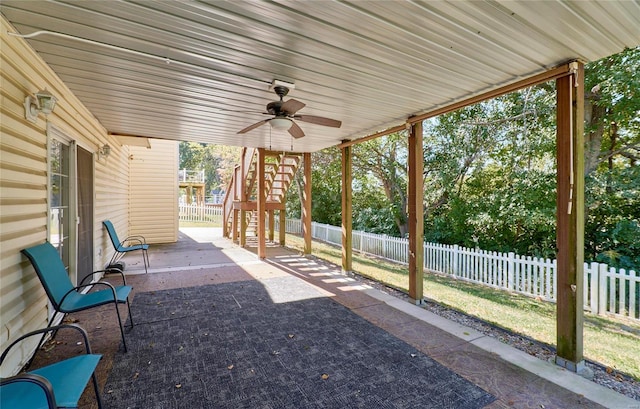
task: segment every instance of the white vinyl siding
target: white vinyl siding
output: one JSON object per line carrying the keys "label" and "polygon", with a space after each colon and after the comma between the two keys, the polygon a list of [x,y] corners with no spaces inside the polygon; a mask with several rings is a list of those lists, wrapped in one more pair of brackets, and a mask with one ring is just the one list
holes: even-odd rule
{"label": "white vinyl siding", "polygon": [[[16,31],[0,16],[1,29],[0,36],[0,95],[1,99],[0,122],[0,350],[4,350],[12,340],[29,331],[47,326],[47,301],[45,293],[32,267],[19,250],[47,241],[48,184],[47,157],[48,125],[52,125],[75,139],[78,144],[92,151],[106,143],[119,146],[90,112],[83,106],[62,81],[25,41],[7,34]],[[113,150],[108,163],[96,162],[95,238],[94,242],[96,267],[105,262],[108,250],[100,222],[106,216],[124,221],[115,227],[127,230],[128,216],[128,147],[121,147]],[[54,112],[47,117],[40,113],[35,124],[26,120],[23,103],[26,96],[45,88],[58,99]],[[1,377],[14,373],[27,361],[36,346],[32,343],[16,350],[2,366]]]}
{"label": "white vinyl siding", "polygon": [[144,235],[148,243],[165,243],[177,241],[178,235],[178,152],[179,142],[153,139],[150,142],[151,148],[130,146],[130,234]]}

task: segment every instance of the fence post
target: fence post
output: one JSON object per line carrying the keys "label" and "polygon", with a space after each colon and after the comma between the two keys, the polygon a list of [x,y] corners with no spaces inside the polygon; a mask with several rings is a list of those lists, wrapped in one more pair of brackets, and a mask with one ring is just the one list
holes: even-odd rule
{"label": "fence post", "polygon": [[514,290],[514,284],[515,262],[515,253],[511,252],[509,252],[507,256],[507,287],[510,291]]}
{"label": "fence post", "polygon": [[585,263],[585,277],[584,284],[586,294],[587,286],[588,281],[589,292],[588,294],[589,298],[587,298],[585,293],[585,300],[589,299],[589,305],[592,314],[599,314],[599,307],[598,302],[599,296],[598,292],[599,274],[600,272],[598,263],[593,262],[586,268],[588,263]]}
{"label": "fence post", "polygon": [[638,317],[636,313],[636,299],[637,301],[636,292],[637,281],[636,279],[637,275],[635,270],[630,270],[629,273],[629,317],[634,319]]}
{"label": "fence post", "polygon": [[598,285],[598,314],[604,314],[607,310],[607,265],[603,264],[598,264],[598,274],[599,278]]}
{"label": "fence post", "polygon": [[385,234],[383,234],[382,237],[383,238],[382,245],[382,257],[387,258],[389,258],[388,253],[387,255],[388,243],[388,236]]}
{"label": "fence post", "polygon": [[452,272],[454,276],[458,276],[459,262],[458,258],[459,246],[457,245],[453,245],[452,248]]}
{"label": "fence post", "polygon": [[423,245],[424,258],[423,259],[423,267],[427,270],[431,270],[428,268],[428,264],[431,264],[427,261],[430,260],[430,254],[428,251],[428,247],[426,242],[424,242]]}

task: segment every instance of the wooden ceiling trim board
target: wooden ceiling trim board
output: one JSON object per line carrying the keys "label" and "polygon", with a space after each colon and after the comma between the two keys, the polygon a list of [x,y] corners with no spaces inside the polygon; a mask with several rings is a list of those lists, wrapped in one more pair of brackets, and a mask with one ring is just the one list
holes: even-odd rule
{"label": "wooden ceiling trim board", "polygon": [[375,139],[379,137],[386,136],[393,133],[403,131],[407,129],[406,125],[404,123],[403,125],[399,125],[362,138],[356,139],[341,143],[337,145],[338,148],[342,148],[365,142],[369,140]]}
{"label": "wooden ceiling trim board", "polygon": [[478,95],[423,114],[417,115],[409,118],[407,122],[411,124],[465,107],[482,101],[491,99],[512,92],[565,76],[571,74],[571,63],[569,62],[550,70],[499,88]]}
{"label": "wooden ceiling trim board", "polygon": [[406,124],[393,127],[362,138],[360,138],[339,144],[337,147],[342,148],[401,131],[406,129],[407,125],[413,124],[424,120],[430,118],[454,111],[467,106],[525,88],[556,79],[571,74],[572,70],[571,65],[571,61],[558,67],[511,84],[446,106],[429,112],[407,118]]}

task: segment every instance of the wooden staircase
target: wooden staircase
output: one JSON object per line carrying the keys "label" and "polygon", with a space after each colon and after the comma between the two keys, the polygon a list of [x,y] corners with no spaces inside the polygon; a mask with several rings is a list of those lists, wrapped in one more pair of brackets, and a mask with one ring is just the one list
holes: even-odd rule
{"label": "wooden staircase", "polygon": [[[233,176],[228,186],[223,204],[223,232],[224,236],[239,242],[243,247],[246,243],[246,236],[250,232],[257,236],[258,210],[258,149],[250,148],[243,148],[241,163],[235,167]],[[301,161],[301,154],[295,153],[270,151],[264,151],[265,159],[264,164],[266,209],[272,222],[275,210],[279,211],[284,215],[286,200],[286,194],[293,180]],[[268,234],[273,238],[273,223],[269,223],[270,227]]]}

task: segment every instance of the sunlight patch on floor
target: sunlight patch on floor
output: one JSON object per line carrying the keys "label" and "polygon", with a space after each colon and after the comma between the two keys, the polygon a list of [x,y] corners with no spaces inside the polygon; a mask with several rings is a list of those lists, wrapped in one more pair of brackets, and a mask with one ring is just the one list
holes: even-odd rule
{"label": "sunlight patch on floor", "polygon": [[316,298],[320,298],[334,296],[330,292],[323,290],[296,277],[286,275],[284,276],[258,280],[262,284],[269,295],[273,303],[281,303],[296,302]]}
{"label": "sunlight patch on floor", "polygon": [[358,285],[342,286],[336,288],[344,292],[355,291],[362,291],[372,289],[374,288],[368,285],[360,284],[362,285]]}

